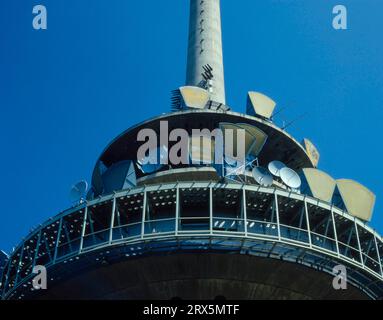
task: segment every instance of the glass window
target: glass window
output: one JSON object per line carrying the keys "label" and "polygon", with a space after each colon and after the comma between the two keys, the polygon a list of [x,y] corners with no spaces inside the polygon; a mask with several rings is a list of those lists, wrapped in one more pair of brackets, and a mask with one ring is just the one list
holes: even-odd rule
{"label": "glass window", "polygon": [[241,190],[219,189],[213,189],[213,229],[216,231],[244,232],[244,224],[243,195],[242,197],[243,191]]}
{"label": "glass window", "polygon": [[383,263],[383,242],[381,242],[381,241],[377,239],[378,250],[379,250],[380,262],[381,266]]}
{"label": "glass window", "polygon": [[144,196],[143,192],[138,194],[130,195],[123,197],[116,200],[116,209],[114,221],[113,236],[113,241],[121,240],[128,238],[140,237],[141,235],[142,217]]}
{"label": "glass window", "polygon": [[36,254],[37,245],[38,241],[39,233],[36,233],[35,235],[24,242],[24,247],[23,251],[22,258],[20,261],[20,267],[18,281],[28,276],[32,273],[33,262]]}
{"label": "glass window", "polygon": [[331,211],[309,203],[307,204],[308,210],[308,214],[310,223],[312,244],[319,247],[336,252],[337,252],[335,240],[334,229]]}
{"label": "glass window", "polygon": [[45,265],[53,261],[54,257],[59,228],[60,220],[59,220],[53,222],[40,231],[41,233],[36,262],[36,265]]}
{"label": "glass window", "polygon": [[246,191],[247,224],[247,229],[248,233],[252,233],[266,235],[276,237],[278,236],[277,219],[275,204],[275,200],[274,194],[270,194],[262,193],[251,191]]}
{"label": "glass window", "polygon": [[209,231],[210,227],[210,192],[209,188],[192,188],[188,189],[180,189],[180,222],[179,231],[200,231],[202,230]]}
{"label": "glass window", "polygon": [[378,273],[380,273],[380,266],[378,260],[378,256],[376,248],[375,239],[374,235],[367,230],[358,225],[357,227],[358,229],[360,243],[362,252],[363,260],[364,265],[370,269]]}
{"label": "glass window", "polygon": [[335,219],[335,223],[337,235],[338,243],[340,254],[351,259],[355,261],[360,262],[360,255],[358,243],[356,233],[355,225],[354,221],[335,213],[334,215]]}
{"label": "glass window", "polygon": [[308,243],[309,241],[307,226],[306,214],[304,202],[299,200],[287,198],[287,197],[278,196],[278,201],[279,217],[281,232],[281,237],[292,240],[304,242]]}
{"label": "glass window", "polygon": [[15,285],[16,281],[17,272],[22,252],[22,248],[18,248],[12,255],[9,262],[9,270],[6,269],[5,272],[7,272],[8,278],[7,283],[7,287],[6,285],[5,290],[9,290],[10,289]]}
{"label": "glass window", "polygon": [[172,189],[173,190],[165,190],[150,192],[147,193],[147,206],[145,212],[145,234],[157,234],[171,232],[175,232],[176,200],[176,190]]}
{"label": "glass window", "polygon": [[62,222],[60,233],[60,239],[58,245],[57,256],[58,258],[63,257],[76,252],[79,250],[84,219],[84,209],[63,217]]}

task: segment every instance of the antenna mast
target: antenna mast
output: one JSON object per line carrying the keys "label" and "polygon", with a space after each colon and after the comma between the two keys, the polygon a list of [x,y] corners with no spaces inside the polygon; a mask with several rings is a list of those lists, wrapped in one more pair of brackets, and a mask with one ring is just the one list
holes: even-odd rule
{"label": "antenna mast", "polygon": [[[225,92],[223,59],[221,19],[220,0],[190,0],[190,17],[189,36],[188,51],[187,74],[186,85],[195,86],[199,86],[207,88],[211,93],[211,99],[216,102],[226,104]],[[206,81],[206,73],[207,71],[212,73],[212,78]]]}

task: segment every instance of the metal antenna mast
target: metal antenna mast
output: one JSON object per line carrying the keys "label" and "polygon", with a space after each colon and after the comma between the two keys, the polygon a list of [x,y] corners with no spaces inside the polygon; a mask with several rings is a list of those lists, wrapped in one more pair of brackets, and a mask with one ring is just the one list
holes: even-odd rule
{"label": "metal antenna mast", "polygon": [[[190,0],[190,17],[189,36],[188,51],[187,74],[186,85],[197,86],[204,86],[210,89],[212,100],[219,103],[226,104],[225,94],[224,73],[223,60],[222,39],[220,1],[221,0]],[[206,81],[206,72],[213,74],[211,80]]]}

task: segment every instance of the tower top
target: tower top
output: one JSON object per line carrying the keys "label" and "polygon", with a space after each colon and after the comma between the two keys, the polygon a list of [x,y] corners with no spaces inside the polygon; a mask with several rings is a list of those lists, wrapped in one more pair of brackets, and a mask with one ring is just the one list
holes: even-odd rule
{"label": "tower top", "polygon": [[[189,31],[188,54],[187,70],[186,85],[205,87],[211,91],[211,99],[216,102],[226,104],[225,92],[223,59],[222,38],[220,0],[190,0],[190,22]],[[206,80],[206,76],[202,75],[206,72],[206,66],[210,70],[212,75],[211,80]]]}

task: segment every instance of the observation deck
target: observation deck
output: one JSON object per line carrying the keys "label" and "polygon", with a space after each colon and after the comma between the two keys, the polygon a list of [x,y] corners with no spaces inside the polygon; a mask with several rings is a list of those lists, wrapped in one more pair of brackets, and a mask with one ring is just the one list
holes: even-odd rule
{"label": "observation deck", "polygon": [[[73,299],[137,299],[141,298],[168,299],[175,297],[187,298],[196,293],[200,298],[213,299],[213,292],[225,294],[227,298],[267,298],[346,299],[381,298],[383,294],[383,276],[382,271],[383,239],[373,230],[356,218],[329,204],[310,197],[274,188],[235,184],[223,184],[207,182],[192,182],[188,183],[162,184],[122,191],[96,199],[65,212],[48,221],[28,236],[11,255],[2,280],[2,299],[44,298]],[[34,290],[31,285],[31,271],[35,265],[46,265],[49,277],[48,288],[53,288],[46,292]],[[339,264],[347,266],[349,289],[336,291],[332,288],[333,267]],[[137,289],[144,277],[148,283],[141,290]],[[139,274],[141,266],[151,273]],[[190,291],[183,296],[182,292],[186,287]],[[291,281],[292,274],[296,276],[297,281]],[[194,270],[186,269],[189,262]],[[289,276],[281,270],[290,270]],[[263,275],[256,273],[263,268]],[[194,276],[198,275],[199,283]]]}

